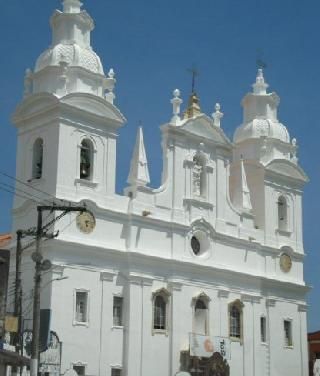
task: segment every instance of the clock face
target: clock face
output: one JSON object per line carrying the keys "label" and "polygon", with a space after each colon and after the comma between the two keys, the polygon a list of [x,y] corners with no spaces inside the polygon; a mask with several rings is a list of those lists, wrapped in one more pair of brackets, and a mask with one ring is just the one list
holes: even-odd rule
{"label": "clock face", "polygon": [[292,262],[291,258],[288,254],[284,253],[283,253],[280,258],[280,266],[282,271],[287,273],[288,272],[290,271],[292,266]]}
{"label": "clock face", "polygon": [[92,232],[95,227],[96,221],[95,223],[95,219],[92,213],[88,212],[84,212],[77,215],[77,225],[80,230],[82,232],[87,234]]}

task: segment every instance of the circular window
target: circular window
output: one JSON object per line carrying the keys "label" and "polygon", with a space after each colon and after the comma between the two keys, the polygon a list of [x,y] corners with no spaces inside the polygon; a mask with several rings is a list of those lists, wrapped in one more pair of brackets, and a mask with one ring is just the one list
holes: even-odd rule
{"label": "circular window", "polygon": [[191,239],[191,247],[192,249],[194,254],[197,255],[199,254],[201,249],[200,242],[194,235]]}

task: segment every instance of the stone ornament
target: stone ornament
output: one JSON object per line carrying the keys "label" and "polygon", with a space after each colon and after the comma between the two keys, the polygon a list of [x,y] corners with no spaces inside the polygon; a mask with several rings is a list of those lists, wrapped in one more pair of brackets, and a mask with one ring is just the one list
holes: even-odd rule
{"label": "stone ornament", "polygon": [[286,273],[287,273],[291,270],[292,266],[292,262],[291,258],[288,254],[284,253],[280,256],[280,266],[282,271]]}

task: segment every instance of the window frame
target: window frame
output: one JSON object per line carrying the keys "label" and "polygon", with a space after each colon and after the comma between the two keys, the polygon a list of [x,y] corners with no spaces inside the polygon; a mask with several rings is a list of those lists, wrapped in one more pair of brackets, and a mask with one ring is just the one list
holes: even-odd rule
{"label": "window frame", "polygon": [[[160,289],[152,293],[152,335],[157,334],[163,334],[168,335],[169,329],[169,309],[171,294],[167,289],[163,288]],[[165,304],[165,327],[162,329],[155,328],[155,303],[156,299],[159,295],[164,300]]]}
{"label": "window frame", "polygon": [[[74,367],[83,367],[84,369],[84,375],[86,375],[87,371],[87,363],[81,362],[76,362],[71,364],[71,369],[75,370],[74,369]],[[76,370],[75,372],[77,372]]]}
{"label": "window frame", "polygon": [[[31,181],[38,180],[42,179],[43,177],[44,156],[44,140],[42,137],[38,137],[33,141],[32,150],[32,164],[31,169],[32,167],[31,174]],[[41,155],[41,173],[37,176],[36,165],[37,165]],[[41,150],[41,152],[38,151]]]}
{"label": "window frame", "polygon": [[[93,181],[94,173],[94,165],[95,167],[94,155],[95,149],[94,144],[92,139],[88,137],[85,137],[81,139],[79,147],[80,151],[78,167],[78,175],[80,180],[83,181],[91,182]],[[86,177],[81,177],[81,167],[82,163],[81,159],[82,155],[82,150],[86,148],[89,152],[89,160],[90,164],[89,171],[89,175],[86,179]],[[84,143],[88,144],[85,147]]]}
{"label": "window frame", "polygon": [[206,308],[205,307],[206,312],[205,323],[205,336],[209,336],[210,334],[209,315],[209,307],[211,299],[210,298],[205,292],[201,292],[201,293],[193,297],[192,302],[193,313],[192,317],[193,317],[192,323],[193,333],[195,333],[196,315],[196,308],[197,302],[202,302]]}
{"label": "window frame", "polygon": [[[230,340],[234,342],[238,342],[243,343],[243,310],[244,304],[238,299],[228,304],[228,318],[229,336]],[[234,336],[231,330],[231,311],[233,307],[237,308],[239,312],[239,336]]]}
{"label": "window frame", "polygon": [[[123,313],[124,301],[123,296],[119,295],[113,295],[113,324],[113,328],[123,328]],[[120,326],[119,324],[115,324],[115,300],[118,300],[116,299],[121,299],[121,303],[120,310],[121,308],[120,319]]]}
{"label": "window frame", "polygon": [[[289,232],[289,209],[288,198],[284,193],[280,193],[277,199],[277,226],[278,232],[286,233]],[[282,209],[280,208],[283,207]]]}
{"label": "window frame", "polygon": [[[261,344],[267,344],[268,340],[267,324],[267,320],[265,315],[261,315],[260,318],[260,338]],[[264,322],[263,326],[262,323],[262,322]]]}
{"label": "window frame", "polygon": [[[291,349],[294,347],[293,340],[293,320],[290,318],[284,318],[283,321],[283,327],[284,343],[284,347],[287,348]],[[287,341],[286,328],[284,324],[289,323],[289,333],[288,344]]]}
{"label": "window frame", "polygon": [[[90,301],[90,291],[87,289],[80,288],[76,288],[75,290],[74,288],[74,302],[73,321],[73,325],[76,326],[89,326],[89,315],[90,309],[89,311]],[[77,293],[85,293],[86,295],[86,320],[84,321],[79,321],[77,318]]]}
{"label": "window frame", "polygon": [[111,366],[111,368],[110,375],[113,376],[113,371],[118,371],[120,372],[120,376],[122,376],[123,371],[122,367],[118,366]]}

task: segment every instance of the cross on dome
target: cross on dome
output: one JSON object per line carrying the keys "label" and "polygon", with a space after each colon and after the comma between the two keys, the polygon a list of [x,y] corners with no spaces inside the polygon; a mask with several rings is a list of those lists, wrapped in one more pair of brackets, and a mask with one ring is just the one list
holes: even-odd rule
{"label": "cross on dome", "polygon": [[66,13],[80,13],[81,11],[81,7],[83,4],[79,1],[81,0],[63,0],[63,12]]}
{"label": "cross on dome", "polygon": [[262,68],[259,68],[257,74],[256,78],[256,82],[253,85],[253,90],[254,94],[261,95],[267,94],[267,91],[266,91],[269,85],[265,82]]}

